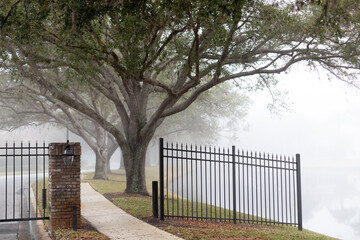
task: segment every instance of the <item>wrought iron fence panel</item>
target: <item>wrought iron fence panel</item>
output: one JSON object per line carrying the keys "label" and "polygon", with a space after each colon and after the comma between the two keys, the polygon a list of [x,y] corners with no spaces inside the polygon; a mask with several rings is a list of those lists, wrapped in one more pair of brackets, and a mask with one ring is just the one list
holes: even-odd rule
{"label": "wrought iron fence panel", "polygon": [[164,145],[164,141],[160,138],[160,218],[169,217],[181,218],[202,219],[239,222],[298,226],[298,230],[302,230],[301,186],[300,171],[300,157],[299,153],[293,157],[240,150],[233,146],[229,148],[220,148],[168,143]]}
{"label": "wrought iron fence panel", "polygon": [[[18,221],[22,221],[44,219],[48,219],[46,208],[46,187],[45,179],[48,174],[48,166],[49,148],[44,143],[41,145],[36,144],[32,146],[30,143],[17,145],[5,143],[5,146],[0,147],[0,222]],[[42,206],[39,206],[38,195],[41,189],[42,197]],[[34,193],[34,207],[31,198],[32,193]],[[32,191],[32,184],[34,184],[34,191]],[[42,187],[40,190],[39,181]]]}

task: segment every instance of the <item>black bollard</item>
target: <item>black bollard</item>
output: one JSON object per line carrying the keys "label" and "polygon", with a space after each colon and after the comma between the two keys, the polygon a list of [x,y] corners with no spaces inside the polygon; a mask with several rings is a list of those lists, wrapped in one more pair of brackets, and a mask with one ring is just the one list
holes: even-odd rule
{"label": "black bollard", "polygon": [[157,181],[153,181],[152,184],[152,192],[153,208],[153,216],[154,218],[158,218],[158,183]]}
{"label": "black bollard", "polygon": [[77,220],[77,207],[75,206],[73,206],[73,230],[76,231],[77,231],[78,227]]}

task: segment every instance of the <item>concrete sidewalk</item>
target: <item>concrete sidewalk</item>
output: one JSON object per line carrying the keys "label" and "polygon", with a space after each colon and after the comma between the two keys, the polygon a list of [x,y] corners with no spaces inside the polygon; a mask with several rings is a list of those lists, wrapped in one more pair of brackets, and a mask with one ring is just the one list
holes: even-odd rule
{"label": "concrete sidewalk", "polygon": [[81,209],[83,217],[94,227],[100,232],[112,239],[127,239],[131,240],[140,239],[158,240],[165,239],[182,239],[157,228],[134,217],[126,213],[93,189],[88,183],[81,183]]}

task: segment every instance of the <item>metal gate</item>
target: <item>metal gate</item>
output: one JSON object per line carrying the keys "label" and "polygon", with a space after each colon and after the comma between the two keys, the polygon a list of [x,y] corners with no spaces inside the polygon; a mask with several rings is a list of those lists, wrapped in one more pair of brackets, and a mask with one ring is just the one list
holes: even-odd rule
{"label": "metal gate", "polygon": [[[6,143],[5,146],[0,147],[0,222],[23,221],[49,219],[46,209],[46,178],[48,175],[49,147],[44,144],[40,145],[36,144],[34,145],[22,143],[16,147],[15,143],[11,144]],[[43,200],[41,205],[39,199]]]}

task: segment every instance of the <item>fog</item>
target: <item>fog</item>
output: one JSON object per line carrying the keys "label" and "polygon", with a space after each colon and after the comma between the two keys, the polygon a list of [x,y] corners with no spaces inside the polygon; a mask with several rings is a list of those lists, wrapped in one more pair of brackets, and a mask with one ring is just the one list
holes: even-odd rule
{"label": "fog", "polygon": [[[304,228],[342,239],[360,239],[360,149],[359,145],[360,127],[360,91],[350,87],[346,84],[336,80],[329,81],[323,72],[306,72],[301,65],[289,73],[276,76],[280,81],[277,87],[278,91],[289,92],[284,98],[290,109],[280,111],[281,115],[272,115],[266,106],[272,102],[271,95],[265,90],[250,95],[253,103],[246,118],[248,128],[241,130],[236,130],[237,141],[222,138],[216,143],[220,146],[228,146],[235,145],[240,148],[257,151],[290,155],[301,153],[302,174],[303,212]],[[22,128],[13,132],[0,132],[0,144],[4,145],[6,141],[19,143],[22,139],[26,145],[27,141],[43,143],[66,141],[66,129],[52,126],[35,128],[31,127]],[[75,135],[70,134],[70,141],[80,141],[82,145],[82,169],[94,169],[95,156],[85,142]],[[119,168],[119,151],[117,151],[111,162],[111,168]],[[155,146],[155,159],[157,159],[157,143]],[[223,136],[224,132],[218,135]],[[243,122],[238,124],[243,126]]]}
{"label": "fog", "polygon": [[[22,141],[24,146],[28,146],[30,141],[31,146],[35,146],[36,141],[41,147],[45,141],[46,146],[47,145],[52,142],[66,142],[67,131],[66,128],[48,124],[36,127],[32,126],[22,127],[16,130],[10,132],[4,131],[0,131],[0,146],[5,146],[6,141],[10,147],[15,142],[16,146],[20,146]],[[95,164],[95,154],[82,138],[70,132],[69,135],[69,140],[72,142],[80,142],[82,149],[82,157],[81,162],[82,170],[94,170]],[[114,163],[113,164],[115,169],[115,164],[119,168],[119,160],[115,159],[112,159]],[[0,165],[2,165],[4,160],[0,158]],[[119,156],[119,154],[116,155]]]}
{"label": "fog", "polygon": [[286,97],[290,107],[290,111],[281,111],[281,115],[272,115],[266,107],[272,101],[269,93],[265,91],[259,92],[252,96],[253,104],[246,120],[249,126],[247,130],[239,131],[237,135],[238,139],[237,146],[247,149],[286,154],[301,153],[304,228],[342,239],[360,239],[360,149],[359,145],[360,125],[360,91],[350,87],[346,84],[337,80],[329,81],[325,73],[303,71],[302,66],[294,69],[288,74],[279,75],[280,82],[276,89],[289,92]]}

